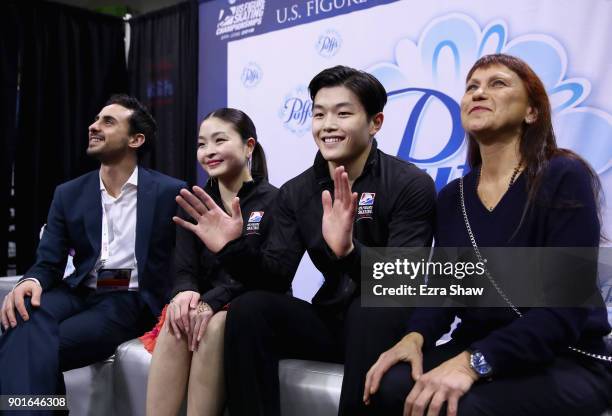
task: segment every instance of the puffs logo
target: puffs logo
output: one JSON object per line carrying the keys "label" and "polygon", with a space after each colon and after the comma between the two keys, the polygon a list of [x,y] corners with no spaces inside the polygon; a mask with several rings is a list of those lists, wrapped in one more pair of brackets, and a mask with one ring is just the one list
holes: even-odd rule
{"label": "puffs logo", "polygon": [[262,71],[260,66],[253,62],[249,62],[245,67],[242,72],[241,77],[241,81],[243,85],[247,88],[251,88],[257,86],[261,80],[262,76]]}
{"label": "puffs logo", "polygon": [[599,109],[583,105],[588,99],[591,89],[591,80],[572,76],[567,69],[571,67],[566,47],[557,40],[560,36],[552,36],[542,33],[527,33],[516,37],[511,33],[507,22],[499,19],[480,23],[467,14],[451,13],[433,19],[415,39],[401,38],[394,47],[395,57],[388,61],[377,62],[365,70],[379,79],[388,92],[387,114],[397,111],[393,118],[405,116],[404,130],[387,132],[391,136],[402,137],[396,156],[415,164],[433,177],[438,190],[454,179],[467,173],[465,135],[461,122],[460,102],[464,92],[465,76],[475,60],[488,54],[505,53],[524,59],[538,74],[546,88],[551,102],[558,144],[582,154],[599,175],[606,175],[610,179],[612,148],[612,107]]}
{"label": "puffs logo", "polygon": [[337,53],[341,46],[342,40],[339,33],[333,30],[328,30],[320,36],[317,41],[315,46],[316,50],[320,56],[327,58],[333,57]]}
{"label": "puffs logo", "polygon": [[308,89],[305,85],[300,85],[284,97],[283,103],[278,113],[279,118],[282,120],[283,126],[296,135],[300,137],[311,130],[312,108],[313,104]]}

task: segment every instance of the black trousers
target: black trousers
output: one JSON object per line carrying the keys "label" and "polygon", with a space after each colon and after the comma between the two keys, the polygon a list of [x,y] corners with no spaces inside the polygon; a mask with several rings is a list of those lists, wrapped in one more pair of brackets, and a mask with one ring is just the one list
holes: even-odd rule
{"label": "black trousers", "polygon": [[280,415],[278,365],[279,359],[290,358],[338,362],[344,361],[345,366],[339,414],[355,416],[365,413],[366,409],[362,402],[366,373],[382,352],[394,345],[405,333],[405,327],[411,311],[405,308],[361,308],[359,298],[354,299],[348,308],[343,320],[328,316],[309,303],[289,296],[267,292],[256,291],[245,294],[232,301],[227,315],[225,334],[225,359],[228,405],[231,416],[248,415],[262,415],[269,416]]}
{"label": "black trousers", "polygon": [[[84,288],[73,290],[63,283],[57,287],[43,293],[40,307],[32,308],[29,297],[25,299],[30,320],[25,321],[16,313],[18,325],[4,333],[0,339],[0,394],[25,394],[38,395],[65,394],[65,389],[62,372],[72,369],[82,367],[107,358],[112,355],[119,344],[140,335],[154,324],[155,320],[149,309],[136,292],[116,292],[103,294]],[[30,414],[26,410],[15,413],[23,416]],[[37,415],[45,414],[42,412],[31,412]]]}
{"label": "black trousers", "polygon": [[[458,406],[458,416],[600,416],[610,405],[612,398],[612,374],[609,364],[600,363],[595,360],[567,354],[560,356],[550,365],[517,372],[512,375],[495,377],[490,381],[478,381],[460,400]],[[379,391],[371,399],[371,414],[385,416],[402,415],[404,402],[414,384],[411,375],[411,366],[406,363],[400,363],[390,369],[382,379]],[[468,344],[453,341],[424,352],[423,361],[424,372],[428,371],[465,350]],[[446,415],[445,405],[439,414]]]}

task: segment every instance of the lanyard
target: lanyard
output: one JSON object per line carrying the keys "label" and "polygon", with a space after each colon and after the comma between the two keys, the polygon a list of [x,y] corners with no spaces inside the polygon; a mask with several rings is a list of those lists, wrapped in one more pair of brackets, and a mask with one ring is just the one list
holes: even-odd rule
{"label": "lanyard", "polygon": [[102,231],[101,252],[100,257],[101,267],[103,267],[110,256],[109,227],[108,220],[105,207],[104,198],[102,198]]}

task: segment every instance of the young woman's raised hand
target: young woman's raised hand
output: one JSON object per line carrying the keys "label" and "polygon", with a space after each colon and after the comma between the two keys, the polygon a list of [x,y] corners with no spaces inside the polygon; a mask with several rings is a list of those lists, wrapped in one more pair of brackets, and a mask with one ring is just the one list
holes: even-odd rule
{"label": "young woman's raised hand", "polygon": [[222,249],[227,243],[240,237],[243,225],[243,221],[239,203],[239,198],[236,196],[232,202],[232,216],[229,215],[215,203],[213,199],[200,187],[194,185],[193,193],[186,189],[182,189],[176,199],[177,203],[197,222],[195,224],[178,217],[173,217],[173,221],[178,225],[196,234],[212,253],[216,253]]}

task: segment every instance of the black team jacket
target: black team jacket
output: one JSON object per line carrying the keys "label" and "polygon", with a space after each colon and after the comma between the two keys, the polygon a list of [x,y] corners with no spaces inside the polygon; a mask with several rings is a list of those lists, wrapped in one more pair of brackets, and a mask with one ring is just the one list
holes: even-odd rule
{"label": "black team jacket", "polygon": [[435,209],[435,186],[430,176],[412,164],[386,154],[377,148],[377,143],[374,139],[371,150],[361,175],[353,182],[352,191],[358,193],[358,211],[355,218],[353,233],[354,250],[345,257],[338,259],[325,242],[322,233],[322,208],[321,195],[324,190],[329,190],[333,196],[334,183],[329,173],[328,164],[318,151],[312,167],[280,187],[274,223],[260,252],[251,248],[244,237],[231,241],[217,255],[217,259],[233,277],[249,287],[279,291],[288,291],[303,254],[306,250],[314,264],[324,276],[324,283],[312,299],[313,306],[341,315],[354,297],[359,295],[361,259],[362,246],[377,247],[412,247],[431,246]]}
{"label": "black team jacket", "polygon": [[[195,291],[201,293],[201,299],[210,305],[214,312],[218,311],[233,299],[245,291],[244,285],[234,279],[219,263],[212,252],[211,253],[194,233],[177,226],[176,247],[174,263],[175,269],[175,280],[172,292],[172,297],[182,291]],[[237,195],[240,199],[240,206],[243,218],[243,230],[241,241],[251,251],[256,252],[265,240],[274,220],[274,208],[278,190],[264,179],[255,177],[252,181],[244,183]],[[217,181],[209,178],[205,190],[223,210],[223,205],[220,194]],[[182,216],[187,217],[185,213],[181,212]]]}

